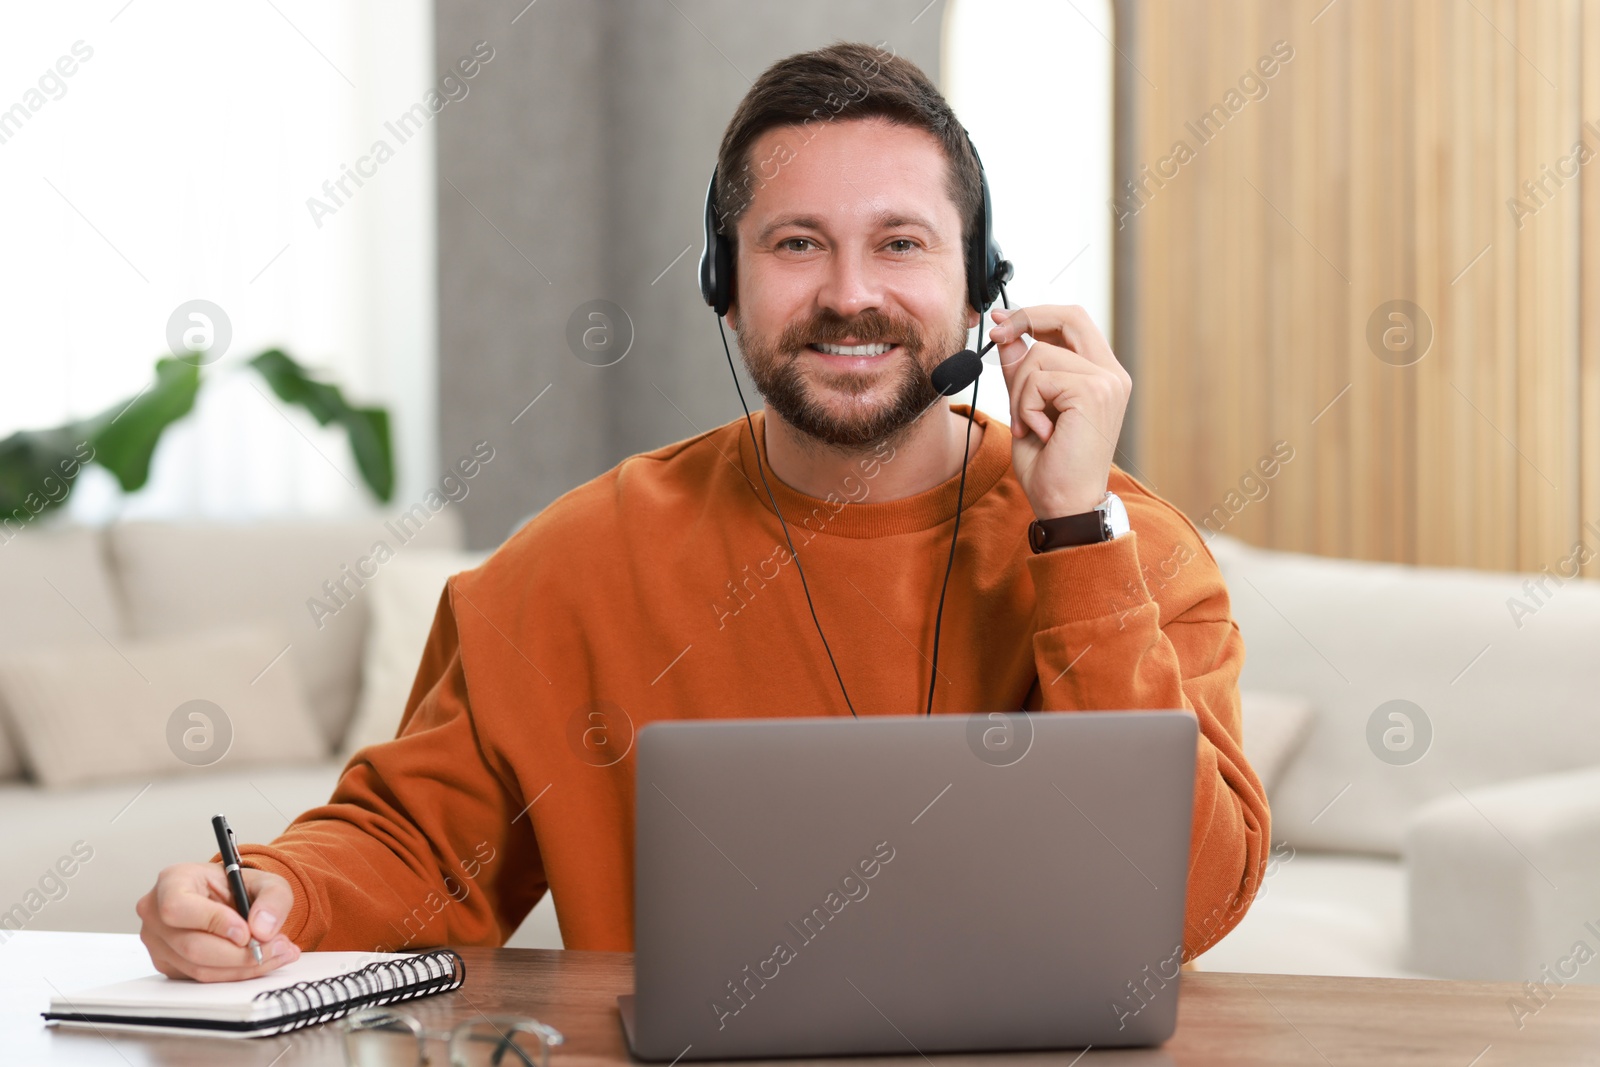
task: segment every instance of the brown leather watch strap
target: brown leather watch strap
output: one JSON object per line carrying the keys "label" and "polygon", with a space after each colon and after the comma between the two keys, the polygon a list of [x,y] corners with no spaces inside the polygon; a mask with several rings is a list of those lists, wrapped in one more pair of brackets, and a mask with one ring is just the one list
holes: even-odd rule
{"label": "brown leather watch strap", "polygon": [[1085,513],[1046,520],[1036,520],[1029,525],[1028,536],[1030,546],[1035,554],[1058,548],[1097,543],[1111,539],[1110,527],[1102,511],[1094,510]]}

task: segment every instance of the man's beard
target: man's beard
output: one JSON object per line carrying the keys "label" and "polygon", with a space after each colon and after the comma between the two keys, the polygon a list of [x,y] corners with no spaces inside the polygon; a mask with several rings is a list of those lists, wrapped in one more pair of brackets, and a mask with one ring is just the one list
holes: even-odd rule
{"label": "man's beard", "polygon": [[[963,349],[967,334],[959,320],[945,333],[926,337],[915,320],[894,318],[872,309],[849,320],[828,309],[808,320],[789,323],[774,342],[745,330],[738,333],[738,342],[746,366],[768,407],[795,429],[820,443],[853,453],[896,438],[941,397],[931,380],[924,353],[933,352],[935,364]],[[898,351],[874,359],[894,359],[888,401],[869,407],[859,407],[840,417],[814,395],[803,375],[809,355],[808,344],[835,343],[844,338],[853,338],[859,343],[898,342]],[[831,375],[829,388],[857,398],[869,389],[882,389],[883,372],[871,377],[854,374]]]}

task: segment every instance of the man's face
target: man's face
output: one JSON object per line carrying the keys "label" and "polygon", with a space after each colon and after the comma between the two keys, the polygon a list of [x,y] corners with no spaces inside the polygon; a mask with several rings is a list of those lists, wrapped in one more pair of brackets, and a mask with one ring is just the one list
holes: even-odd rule
{"label": "man's face", "polygon": [[728,313],[747,367],[772,412],[808,436],[836,447],[858,449],[892,436],[926,411],[938,396],[929,378],[933,366],[964,348],[966,331],[978,318],[966,304],[960,211],[947,191],[948,163],[939,142],[929,132],[873,118],[825,123],[812,136],[800,126],[771,129],[752,145],[750,167],[767,184],[756,190],[737,227],[736,301]]}

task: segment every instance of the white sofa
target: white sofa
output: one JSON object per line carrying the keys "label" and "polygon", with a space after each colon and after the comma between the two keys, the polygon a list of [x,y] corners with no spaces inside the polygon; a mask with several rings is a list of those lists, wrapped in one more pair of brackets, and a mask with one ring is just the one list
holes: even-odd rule
{"label": "white sofa", "polygon": [[[1505,601],[1526,596],[1523,576],[1367,564],[1261,551],[1222,536],[1213,540],[1246,642],[1246,749],[1258,769],[1282,765],[1271,777],[1274,854],[1264,887],[1241,925],[1197,961],[1206,970],[1519,979],[1561,970],[1577,939],[1600,946],[1600,881],[1600,588],[1568,581],[1517,627]],[[136,931],[133,902],[165,864],[210,856],[209,814],[225,811],[243,840],[269,840],[297,813],[326,799],[347,751],[394,729],[444,578],[480,557],[459,551],[459,528],[445,508],[320,630],[312,625],[305,600],[385,533],[381,520],[241,526],[134,524],[99,531],[41,524],[0,547],[0,653],[60,642],[119,643],[253,619],[280,626],[324,743],[320,757],[291,765],[215,766],[50,790],[19,777],[0,781],[0,943],[22,903],[26,929]],[[1434,728],[1426,756],[1408,765],[1385,763],[1367,743],[1367,724],[1377,706],[1397,697],[1419,704]],[[521,947],[560,947],[553,907],[547,897],[510,942]],[[1259,693],[1297,695],[1313,709],[1297,749],[1283,707]],[[1588,965],[1571,980],[1594,981],[1600,965]]]}
{"label": "white sofa", "polygon": [[[1275,855],[1260,895],[1238,927],[1198,960],[1200,969],[1503,980],[1600,982],[1600,963],[1578,963],[1600,953],[1600,582],[1546,578],[1524,575],[1363,563],[1260,550],[1219,535],[1212,541],[1248,651],[1240,688],[1299,694],[1315,709],[1310,731],[1270,791]],[[1393,706],[1373,716],[1391,700],[1410,701],[1422,715]],[[1405,721],[1387,717],[1397,709],[1413,720],[1408,751]]]}
{"label": "white sofa", "polygon": [[[208,818],[224,812],[242,841],[271,840],[297,813],[327,800],[347,753],[366,740],[393,734],[444,579],[482,558],[460,550],[460,523],[448,507],[405,526],[403,545],[389,516],[334,522],[289,522],[251,525],[134,523],[93,530],[52,522],[35,524],[0,548],[0,657],[64,645],[101,655],[142,642],[245,622],[270,627],[290,649],[272,670],[291,668],[317,730],[315,756],[295,763],[237,765],[228,755],[211,767],[191,768],[172,758],[165,774],[118,775],[67,788],[44,788],[0,754],[0,944],[16,929],[136,932],[135,901],[168,863],[206,859],[215,849]],[[338,579],[382,538],[396,551],[361,588],[347,580],[344,606],[315,621],[306,601],[330,603],[321,583]],[[547,898],[510,942],[525,947],[560,947],[553,906]],[[0,749],[26,749],[0,706]],[[103,714],[117,715],[115,701],[107,701]]]}

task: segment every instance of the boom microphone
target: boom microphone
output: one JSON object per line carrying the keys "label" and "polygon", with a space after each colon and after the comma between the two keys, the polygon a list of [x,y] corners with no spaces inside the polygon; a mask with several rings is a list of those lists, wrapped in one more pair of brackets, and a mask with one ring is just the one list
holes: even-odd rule
{"label": "boom microphone", "polygon": [[931,375],[931,381],[937,391],[944,396],[953,396],[974,383],[980,377],[983,367],[981,356],[995,346],[996,342],[992,340],[982,346],[976,353],[968,349],[951,356],[937,365]]}
{"label": "boom microphone", "polygon": [[960,393],[977,380],[981,374],[983,367],[982,360],[977,354],[968,348],[948,358],[936,366],[931,375],[932,383],[940,395],[948,397]]}

